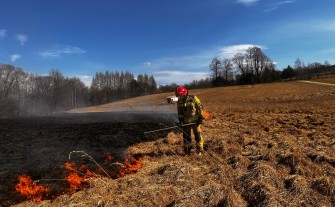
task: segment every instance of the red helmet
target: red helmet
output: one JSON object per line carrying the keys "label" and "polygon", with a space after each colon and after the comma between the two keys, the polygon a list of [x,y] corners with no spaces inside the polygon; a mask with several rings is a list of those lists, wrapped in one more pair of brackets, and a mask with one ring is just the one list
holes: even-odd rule
{"label": "red helmet", "polygon": [[188,95],[188,90],[182,86],[178,86],[176,89],[175,94],[177,97],[181,95],[186,96]]}

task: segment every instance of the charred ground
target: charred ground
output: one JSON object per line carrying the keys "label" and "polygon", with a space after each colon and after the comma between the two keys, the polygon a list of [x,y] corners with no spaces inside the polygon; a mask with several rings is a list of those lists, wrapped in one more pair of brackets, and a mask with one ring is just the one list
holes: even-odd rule
{"label": "charred ground", "polygon": [[[186,157],[181,156],[181,131],[171,131],[167,134],[154,134],[141,140],[138,135],[147,130],[165,127],[157,121],[143,123],[139,122],[130,122],[125,125],[135,129],[134,133],[120,133],[116,130],[110,131],[110,125],[88,123],[74,133],[78,127],[66,119],[62,129],[69,128],[69,132],[76,141],[69,145],[69,151],[74,150],[73,146],[81,145],[97,159],[104,152],[101,148],[103,140],[86,138],[87,129],[92,127],[92,134],[99,132],[104,135],[112,133],[120,135],[120,140],[136,140],[127,142],[127,152],[141,158],[142,168],[136,173],[114,180],[103,178],[94,179],[88,188],[71,195],[62,195],[51,200],[38,203],[24,202],[18,206],[190,206],[331,206],[335,204],[335,87],[331,85],[316,85],[298,82],[281,83],[208,89],[190,91],[200,98],[206,108],[214,117],[206,122],[202,130],[207,147],[203,157],[193,155]],[[162,103],[169,94],[158,94],[90,108],[75,110],[71,113],[82,113],[92,111],[120,111],[126,108],[139,111],[143,110],[174,111],[175,107]],[[71,140],[60,130],[54,135],[56,140]],[[68,152],[56,152],[63,160],[67,159]],[[49,151],[39,147],[36,152],[38,156]],[[38,131],[36,127],[31,133],[32,137],[38,136]],[[21,141],[30,147],[21,147],[30,149],[32,143]],[[55,131],[55,127],[50,127],[50,131]],[[115,122],[114,127],[120,128]],[[26,149],[20,151],[28,153]]]}
{"label": "charred ground", "polygon": [[[18,180],[18,176],[24,174],[31,176],[36,180],[42,179],[41,183],[52,189],[50,198],[65,192],[66,182],[61,180],[51,181],[47,179],[60,179],[64,178],[64,163],[69,161],[69,154],[73,151],[83,151],[93,157],[98,163],[103,163],[106,155],[110,154],[114,157],[115,161],[122,161],[127,154],[127,148],[137,143],[150,140],[142,134],[143,132],[163,127],[172,121],[176,114],[169,113],[147,112],[129,112],[125,112],[66,114],[60,114],[53,116],[0,119],[0,144],[1,148],[0,153],[0,180],[1,184],[0,193],[0,202],[1,206],[12,204],[23,201],[24,197],[19,196],[14,187]],[[86,157],[82,159],[82,153],[78,155],[73,155],[71,161],[80,164],[85,164],[94,168],[93,163]]]}

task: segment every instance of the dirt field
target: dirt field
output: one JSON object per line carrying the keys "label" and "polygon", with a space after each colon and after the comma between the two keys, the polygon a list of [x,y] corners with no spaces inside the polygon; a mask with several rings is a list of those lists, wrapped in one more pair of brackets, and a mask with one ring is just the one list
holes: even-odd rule
{"label": "dirt field", "polygon": [[[142,168],[136,173],[117,179],[111,179],[100,177],[92,180],[89,187],[72,195],[64,194],[42,202],[36,203],[30,201],[19,204],[19,206],[237,206],[335,206],[335,86],[296,82],[280,83],[195,90],[189,92],[198,96],[206,108],[213,116],[203,127],[203,134],[206,145],[206,150],[203,156],[199,157],[195,154],[184,158],[181,149],[181,134],[179,130],[171,130],[163,134],[153,133],[144,137],[143,132],[174,125],[175,120],[175,106],[165,104],[165,99],[170,93],[136,98],[92,108],[73,110],[71,115],[40,119],[0,120],[1,136],[1,161],[0,178],[2,183],[7,183],[0,190],[1,202],[5,205],[24,200],[14,190],[15,178],[22,173],[30,174],[34,180],[62,177],[62,163],[67,161],[69,152],[76,150],[84,150],[99,162],[103,162],[103,154],[110,153],[122,160],[122,155],[130,153],[141,160]],[[62,194],[66,184],[57,182],[43,182],[57,194]],[[78,158],[78,162],[91,163],[84,159]],[[91,111],[104,113],[86,114]],[[118,117],[128,117],[123,121]]]}

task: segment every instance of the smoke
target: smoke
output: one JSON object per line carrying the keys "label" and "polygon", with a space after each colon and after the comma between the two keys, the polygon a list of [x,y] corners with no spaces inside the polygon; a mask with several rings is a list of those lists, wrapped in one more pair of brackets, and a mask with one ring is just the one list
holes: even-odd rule
{"label": "smoke", "polygon": [[99,112],[77,113],[60,113],[56,116],[69,120],[92,123],[106,122],[117,123],[127,123],[131,124],[140,123],[157,124],[159,123],[170,126],[177,122],[177,113],[175,112],[164,111],[160,112],[154,111],[132,111],[128,111],[110,112]]}

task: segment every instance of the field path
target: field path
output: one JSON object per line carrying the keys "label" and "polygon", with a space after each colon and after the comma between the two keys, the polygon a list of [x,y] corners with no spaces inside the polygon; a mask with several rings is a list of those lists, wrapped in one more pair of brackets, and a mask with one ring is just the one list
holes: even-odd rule
{"label": "field path", "polygon": [[335,86],[335,84],[329,83],[316,82],[310,81],[298,81],[300,82],[311,83],[321,85]]}

